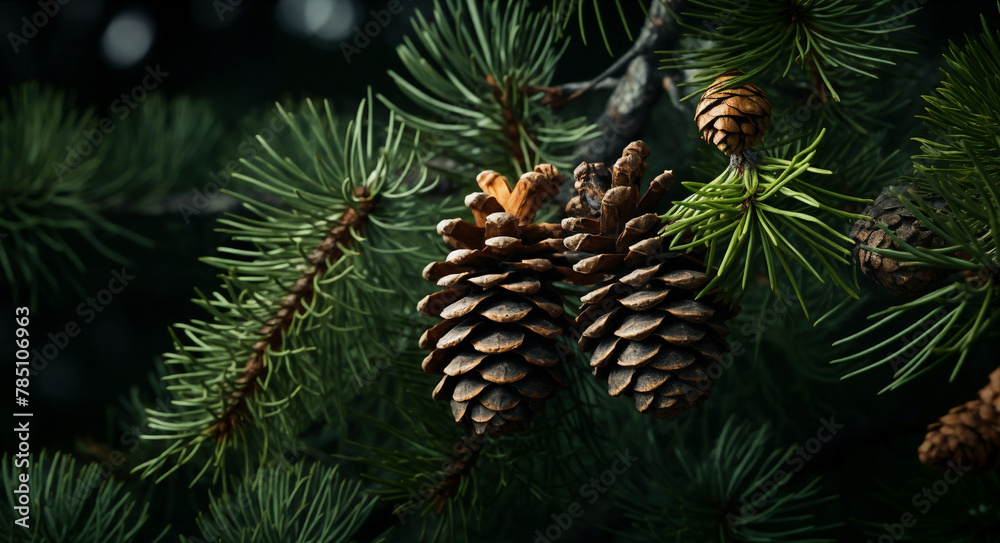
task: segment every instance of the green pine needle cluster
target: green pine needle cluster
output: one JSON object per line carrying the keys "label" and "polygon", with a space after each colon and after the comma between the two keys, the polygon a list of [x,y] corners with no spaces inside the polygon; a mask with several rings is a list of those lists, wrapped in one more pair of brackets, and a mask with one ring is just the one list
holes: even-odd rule
{"label": "green pine needle cluster", "polygon": [[[149,96],[141,107],[126,115],[100,116],[93,110],[78,111],[69,95],[30,83],[12,89],[10,98],[0,101],[0,173],[0,267],[16,299],[24,292],[33,304],[41,292],[60,293],[65,283],[79,291],[78,276],[87,268],[82,255],[91,249],[112,262],[125,263],[126,257],[110,247],[108,238],[120,237],[147,247],[151,242],[108,218],[113,213],[161,214],[164,199],[184,189],[202,172],[220,141],[222,129],[207,103],[182,96],[169,101],[156,94]],[[57,270],[72,269],[74,273],[60,274]]]}
{"label": "green pine needle cluster", "polygon": [[[233,245],[219,248],[223,256],[204,258],[205,262],[224,271],[220,290],[196,300],[211,318],[176,325],[176,351],[164,357],[171,374],[166,377],[171,409],[149,411],[149,424],[156,432],[146,438],[167,442],[166,451],[139,467],[149,474],[159,472],[162,478],[190,461],[204,461],[201,473],[224,464],[227,450],[243,452],[247,466],[280,452],[280,443],[297,435],[311,421],[328,418],[328,401],[337,403],[350,396],[346,393],[366,383],[378,359],[399,354],[408,338],[396,334],[415,305],[424,257],[415,250],[424,244],[434,220],[440,216],[440,206],[421,202],[420,195],[431,187],[412,147],[419,137],[390,116],[384,135],[377,132],[370,99],[349,123],[336,118],[327,101],[318,106],[307,100],[295,115],[278,106],[287,127],[279,139],[296,150],[294,156],[281,156],[262,138],[263,153],[252,161],[242,161],[248,173],[235,176],[247,186],[277,197],[288,207],[278,207],[235,193],[251,214],[222,220],[223,231],[232,236]],[[385,338],[398,336],[399,342],[385,342]]]}
{"label": "green pine needle cluster", "polygon": [[721,73],[740,69],[745,75],[733,79],[728,85],[736,85],[761,76],[790,77],[794,65],[806,73],[816,86],[824,86],[835,101],[841,99],[838,89],[842,76],[853,74],[876,79],[878,70],[895,64],[888,57],[909,52],[904,49],[888,46],[888,34],[909,28],[903,23],[914,10],[891,12],[896,0],[822,0],[745,0],[738,2],[722,0],[689,0],[681,23],[691,37],[708,42],[708,46],[674,52],[664,59],[664,68],[694,69],[698,71],[688,83],[699,88],[688,97],[701,93]]}
{"label": "green pine needle cluster", "polygon": [[913,158],[920,170],[948,175],[953,182],[965,183],[981,175],[990,180],[1000,179],[1000,111],[1000,57],[1000,32],[991,32],[982,17],[983,32],[963,48],[952,42],[945,57],[944,79],[934,95],[924,97],[927,103],[926,114],[921,117],[935,137],[917,139],[922,145],[922,152]]}
{"label": "green pine needle cluster", "polygon": [[202,537],[181,537],[182,543],[203,543],[217,541],[232,543],[337,543],[353,541],[352,536],[373,510],[377,500],[362,491],[360,481],[351,481],[342,475],[339,469],[318,463],[310,465],[299,463],[258,470],[254,476],[235,488],[228,498],[211,497],[210,514],[198,519]]}
{"label": "green pine needle cluster", "polygon": [[[81,465],[68,455],[60,453],[48,454],[44,450],[41,454],[28,456],[29,465],[26,470],[15,469],[14,459],[5,454],[3,458],[2,477],[6,499],[0,517],[0,541],[26,543],[158,543],[170,528],[166,526],[154,540],[142,540],[138,538],[149,518],[149,503],[147,497],[135,494],[120,482],[108,478],[98,464]],[[19,472],[27,475],[30,488],[30,525],[27,530],[14,522],[21,517],[15,508],[21,504],[16,493]]]}
{"label": "green pine needle cluster", "polygon": [[827,277],[850,294],[857,295],[844,276],[848,263],[850,239],[815,215],[822,212],[843,219],[856,219],[861,217],[825,203],[834,200],[859,202],[865,200],[835,193],[800,179],[805,173],[826,174],[831,172],[813,167],[811,161],[823,136],[822,131],[811,144],[790,159],[766,157],[749,166],[731,166],[709,183],[683,182],[693,193],[684,200],[675,204],[662,218],[667,223],[661,235],[672,239],[670,249],[685,250],[707,245],[706,268],[716,274],[703,293],[720,286],[728,291],[738,288],[744,290],[755,270],[754,265],[759,253],[763,253],[770,285],[775,294],[779,292],[779,269],[788,278],[804,312],[808,314],[800,283],[789,264],[795,262],[822,284]]}
{"label": "green pine needle cluster", "polygon": [[[674,488],[670,493],[670,503],[659,503],[653,500],[634,498],[654,494],[655,488],[629,487],[622,499],[630,497],[637,510],[628,514],[638,532],[629,536],[629,541],[644,542],[664,541],[664,534],[675,534],[671,539],[680,542],[780,542],[819,543],[836,541],[820,536],[836,526],[819,526],[811,509],[833,500],[835,496],[823,496],[820,479],[797,475],[797,468],[803,461],[793,458],[794,448],[783,452],[771,449],[771,430],[766,426],[751,430],[749,425],[736,425],[730,419],[706,450],[696,451],[691,447],[679,447],[676,451],[676,462],[658,462],[655,475],[647,477],[648,481],[672,481]],[[803,484],[798,478],[810,479]]]}
{"label": "green pine needle cluster", "polygon": [[546,12],[533,13],[525,0],[482,5],[472,0],[435,0],[433,16],[429,19],[419,12],[413,18],[414,38],[406,37],[396,51],[411,77],[405,77],[390,69],[389,74],[407,97],[430,116],[415,115],[415,111],[380,97],[411,125],[436,135],[430,143],[436,153],[447,149],[446,157],[457,162],[462,176],[470,182],[483,169],[495,170],[514,180],[540,163],[550,163],[559,168],[571,167],[569,160],[574,149],[580,142],[596,135],[595,128],[581,119],[562,119],[541,103],[542,96],[529,88],[549,85],[559,60],[569,42],[557,39],[558,30]]}
{"label": "green pine needle cluster", "polygon": [[[94,145],[85,137],[89,131],[101,135],[95,111],[77,111],[70,96],[50,88],[28,83],[12,89],[10,97],[0,101],[0,266],[14,300],[26,294],[31,304],[36,304],[40,292],[59,293],[66,283],[80,289],[74,277],[86,270],[81,254],[92,249],[113,262],[123,263],[125,258],[110,248],[101,238],[121,236],[144,245],[147,241],[105,218],[102,213],[113,194],[98,174],[101,162],[111,153],[114,145]],[[60,273],[71,269],[75,273]]]}

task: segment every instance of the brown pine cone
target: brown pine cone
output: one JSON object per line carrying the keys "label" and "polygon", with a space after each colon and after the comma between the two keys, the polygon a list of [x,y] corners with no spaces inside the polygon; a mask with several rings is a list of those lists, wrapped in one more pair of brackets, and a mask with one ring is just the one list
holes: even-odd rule
{"label": "brown pine cone", "polygon": [[990,383],[979,391],[979,399],[969,401],[964,404],[953,408],[937,422],[929,425],[927,435],[918,450],[918,455],[921,462],[930,468],[945,469],[951,463],[965,467],[970,467],[975,471],[988,471],[1000,465],[1000,368],[990,373]]}
{"label": "brown pine cone", "polygon": [[[584,353],[592,351],[590,363],[597,378],[608,383],[609,394],[633,397],[637,410],[663,419],[700,405],[707,398],[718,374],[713,367],[730,348],[724,338],[729,332],[723,322],[736,312],[727,304],[708,296],[701,300],[694,299],[709,280],[698,257],[665,251],[665,239],[658,235],[660,221],[654,210],[659,199],[669,188],[673,179],[671,171],[656,176],[640,199],[639,188],[649,150],[640,140],[628,145],[612,170],[612,187],[602,195],[599,218],[580,217],[565,219],[562,226],[576,234],[565,239],[566,249],[595,255],[579,261],[573,269],[592,277],[601,284],[582,298],[583,305],[576,324],[581,333],[579,344]],[[576,176],[585,176],[596,167],[576,168]]]}
{"label": "brown pine cone", "polygon": [[424,315],[441,317],[445,320],[426,331],[420,341],[421,348],[432,350],[422,363],[426,373],[444,375],[432,394],[435,399],[450,401],[455,420],[473,427],[479,435],[498,435],[520,430],[562,383],[566,349],[555,341],[570,324],[563,314],[563,301],[551,284],[575,273],[567,267],[552,262],[562,250],[563,229],[557,224],[531,222],[540,204],[557,193],[563,177],[550,165],[542,165],[523,175],[512,191],[506,179],[496,172],[484,172],[476,179],[485,192],[470,194],[465,202],[475,217],[475,225],[460,219],[441,221],[437,231],[453,249],[445,261],[427,265],[423,276],[444,289],[423,299],[417,309]]}
{"label": "brown pine cone", "polygon": [[853,251],[862,272],[872,278],[875,282],[902,297],[916,297],[927,293],[939,286],[950,273],[948,270],[900,262],[867,249],[862,249],[861,244],[877,248],[898,250],[899,246],[877,224],[883,223],[905,242],[915,247],[938,248],[945,246],[945,241],[927,229],[900,201],[896,194],[913,189],[907,185],[884,187],[878,197],[861,213],[872,217],[872,221],[860,220],[855,223],[849,235],[858,242]]}
{"label": "brown pine cone", "polygon": [[724,89],[725,84],[736,76],[743,75],[738,71],[729,71],[720,75],[704,93],[697,107],[695,120],[704,140],[716,146],[727,155],[737,154],[760,143],[766,130],[770,127],[771,104],[763,90],[758,86],[748,83]]}

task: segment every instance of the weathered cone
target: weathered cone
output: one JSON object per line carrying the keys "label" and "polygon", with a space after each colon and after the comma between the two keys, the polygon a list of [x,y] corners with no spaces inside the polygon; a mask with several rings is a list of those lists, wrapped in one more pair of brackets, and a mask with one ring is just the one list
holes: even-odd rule
{"label": "weathered cone", "polygon": [[990,382],[979,393],[979,398],[953,408],[937,422],[930,425],[924,441],[918,449],[918,455],[921,462],[931,468],[944,469],[953,464],[964,467],[971,467],[973,471],[987,471],[1000,466],[1000,367],[990,373]]}
{"label": "weathered cone", "polygon": [[724,89],[725,84],[736,76],[743,75],[738,71],[730,71],[720,75],[704,93],[697,107],[695,120],[704,140],[716,146],[727,155],[739,153],[760,143],[765,131],[770,127],[771,104],[761,87],[749,83]]}
{"label": "weathered cone", "polygon": [[[708,283],[703,264],[697,257],[666,251],[664,240],[657,233],[661,223],[654,211],[659,199],[672,186],[673,172],[666,171],[656,177],[640,198],[639,187],[649,150],[643,142],[637,141],[628,145],[611,172],[611,186],[601,197],[599,218],[581,217],[563,219],[563,228],[575,233],[563,241],[568,250],[594,254],[577,262],[573,270],[589,275],[591,282],[601,284],[582,298],[583,306],[576,322],[581,350],[592,352],[590,363],[597,378],[607,381],[610,395],[633,397],[637,410],[662,418],[678,414],[703,403],[718,376],[718,363],[729,348],[724,338],[729,332],[724,322],[736,312],[722,301],[694,300],[695,296]],[[598,164],[578,167],[575,174],[582,177],[598,169]]]}
{"label": "weathered cone", "polygon": [[432,394],[435,399],[450,401],[455,421],[470,425],[479,435],[497,435],[521,430],[563,382],[564,347],[555,341],[569,325],[560,296],[550,284],[574,273],[567,267],[554,264],[554,251],[562,252],[562,229],[558,224],[532,223],[534,215],[543,202],[556,194],[563,179],[557,170],[546,163],[523,175],[512,191],[505,177],[493,171],[482,172],[476,180],[485,192],[470,194],[464,201],[475,217],[475,225],[459,219],[441,221],[437,231],[453,249],[445,261],[427,265],[422,275],[444,289],[426,297],[417,305],[420,313],[445,319],[422,334],[420,348],[432,350],[422,363],[427,373],[444,375]]}
{"label": "weathered cone", "polygon": [[592,163],[582,162],[574,171],[574,187],[577,193],[569,202],[566,208],[567,215],[593,217],[600,216],[601,202],[605,193],[612,185],[611,173],[603,163]]}
{"label": "weathered cone", "polygon": [[949,274],[948,270],[900,262],[867,249],[861,249],[862,245],[886,249],[898,250],[899,246],[878,225],[883,222],[897,236],[914,247],[941,248],[947,243],[924,226],[900,201],[897,194],[913,189],[905,185],[885,187],[871,204],[861,214],[873,217],[871,221],[862,220],[856,221],[849,235],[858,242],[853,250],[862,272],[879,284],[901,297],[916,297],[927,293],[939,286]]}

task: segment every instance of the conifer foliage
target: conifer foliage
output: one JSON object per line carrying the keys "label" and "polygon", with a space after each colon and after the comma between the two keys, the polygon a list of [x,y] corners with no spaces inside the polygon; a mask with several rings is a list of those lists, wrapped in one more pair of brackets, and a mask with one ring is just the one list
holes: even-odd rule
{"label": "conifer foliage", "polygon": [[[202,461],[201,474],[213,466],[224,467],[227,451],[237,449],[250,465],[280,453],[281,436],[292,437],[312,420],[325,418],[325,397],[341,397],[355,382],[363,382],[380,344],[365,339],[391,334],[394,309],[402,308],[405,298],[396,289],[410,285],[417,269],[414,250],[420,231],[409,226],[425,211],[416,203],[427,186],[425,175],[406,176],[422,169],[405,137],[415,137],[390,117],[378,147],[371,103],[362,105],[350,123],[337,119],[328,103],[304,102],[297,117],[281,108],[298,162],[282,156],[267,142],[261,141],[266,153],[247,166],[248,174],[237,174],[247,183],[289,202],[289,208],[276,207],[239,196],[257,217],[225,219],[220,222],[235,241],[252,243],[254,249],[222,248],[226,256],[204,258],[205,262],[225,271],[221,290],[195,300],[213,319],[176,325],[176,352],[166,355],[166,367],[177,369],[165,378],[172,394],[171,411],[149,411],[149,426],[156,431],[149,439],[170,441],[164,452],[141,467],[162,477],[190,461]],[[218,379],[204,380],[195,376],[216,374]],[[248,445],[263,442],[263,449]]]}
{"label": "conifer foliage", "polygon": [[[120,424],[141,436],[125,468],[102,471],[118,451],[75,445],[74,454],[98,463],[32,450],[30,466],[36,526],[25,532],[15,524],[19,475],[6,455],[2,472],[6,499],[0,541],[366,542],[413,541],[859,541],[913,514],[912,489],[930,488],[940,498],[904,534],[913,541],[992,541],[999,532],[1000,376],[994,355],[1000,304],[1000,34],[982,18],[983,32],[947,47],[940,84],[900,38],[918,13],[893,0],[658,0],[635,2],[433,0],[415,11],[386,68],[391,88],[376,88],[346,109],[320,98],[277,104],[282,131],[254,139],[255,157],[242,160],[223,193],[241,206],[215,219],[223,243],[200,263],[217,274],[216,289],[195,292],[189,316],[163,333],[174,347],[151,363],[153,387],[135,387]],[[127,126],[69,170],[53,169],[94,118],[60,91],[25,84],[0,100],[0,272],[32,307],[83,268],[87,252],[124,260],[101,236],[147,244],[129,225],[157,221],[164,202],[191,188],[218,157],[222,131],[210,101],[150,98]],[[609,164],[579,158],[589,143],[616,141],[619,134],[599,134],[591,119],[638,115],[652,104],[652,123]],[[668,51],[652,51],[641,37],[650,26],[676,35]],[[636,85],[649,58],[662,61],[663,79]],[[940,467],[961,474],[942,495]],[[596,26],[603,43],[585,38]]]}

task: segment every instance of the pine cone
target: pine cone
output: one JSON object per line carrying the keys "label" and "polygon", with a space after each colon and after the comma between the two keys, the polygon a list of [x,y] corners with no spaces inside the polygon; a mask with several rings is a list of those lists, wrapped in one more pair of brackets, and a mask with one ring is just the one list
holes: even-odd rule
{"label": "pine cone", "polygon": [[562,383],[565,348],[555,341],[570,324],[564,315],[562,299],[550,284],[574,272],[553,263],[554,251],[562,251],[562,229],[558,224],[532,223],[533,216],[542,203],[557,193],[563,178],[554,167],[545,164],[522,176],[512,192],[506,179],[496,172],[485,171],[476,179],[485,193],[472,193],[464,201],[475,217],[476,225],[457,219],[440,222],[438,232],[453,249],[445,261],[427,265],[422,275],[444,289],[426,297],[418,305],[419,313],[446,319],[425,332],[420,341],[421,348],[433,350],[422,363],[425,372],[444,375],[432,394],[436,400],[450,400],[455,420],[472,426],[477,434],[496,435],[520,430]]}
{"label": "pine cone", "polygon": [[855,223],[849,235],[858,242],[853,250],[862,272],[872,278],[875,282],[902,297],[916,297],[927,293],[940,285],[949,274],[948,270],[900,262],[870,250],[862,249],[861,245],[898,250],[899,246],[877,224],[883,223],[905,242],[915,247],[938,248],[945,246],[945,242],[922,224],[900,201],[896,194],[913,189],[908,185],[893,187],[885,187],[871,204],[862,213],[872,217],[871,221],[860,220]]}
{"label": "pine cone", "polygon": [[[708,396],[718,374],[712,368],[730,348],[723,338],[729,333],[723,322],[736,313],[724,303],[695,300],[695,295],[708,283],[703,264],[697,257],[664,251],[664,240],[657,233],[660,221],[654,210],[660,198],[672,186],[672,172],[666,171],[655,178],[640,200],[638,191],[649,150],[643,142],[630,143],[612,169],[612,187],[602,196],[600,218],[567,218],[562,227],[577,234],[563,240],[567,249],[597,254],[576,263],[574,270],[586,274],[601,285],[582,298],[583,306],[576,324],[582,335],[579,342],[582,351],[593,351],[590,363],[597,378],[607,380],[610,394],[633,397],[637,410],[662,418],[678,414],[701,404]],[[590,168],[579,167],[575,173],[584,176]]]}
{"label": "pine cone", "polygon": [[949,413],[928,427],[928,432],[918,451],[919,460],[929,468],[944,469],[951,463],[961,466],[970,466],[975,471],[987,471],[1000,466],[1000,367],[990,373],[990,383],[979,391],[979,399],[969,401],[962,405],[952,408]]}
{"label": "pine cone", "polygon": [[583,162],[574,171],[575,182],[574,187],[578,194],[571,199],[566,207],[566,213],[571,216],[580,216],[595,217],[600,215],[601,207],[601,202],[606,192],[611,186],[611,173],[603,163],[589,163]]}
{"label": "pine cone", "polygon": [[764,133],[770,126],[771,104],[763,90],[754,84],[745,84],[724,89],[726,82],[743,73],[738,71],[729,71],[720,75],[704,93],[697,107],[695,120],[704,140],[716,146],[727,155],[737,154],[758,144],[762,140]]}

